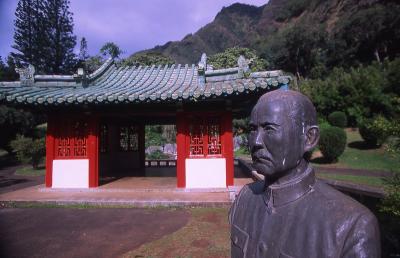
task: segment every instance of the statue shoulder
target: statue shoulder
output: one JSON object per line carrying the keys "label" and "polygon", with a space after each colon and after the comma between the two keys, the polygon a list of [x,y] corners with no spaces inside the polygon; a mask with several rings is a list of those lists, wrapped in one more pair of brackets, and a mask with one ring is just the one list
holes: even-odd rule
{"label": "statue shoulder", "polygon": [[251,183],[244,186],[242,188],[236,197],[235,200],[232,205],[229,212],[229,221],[232,223],[236,213],[237,213],[238,207],[240,207],[241,212],[245,212],[247,209],[249,205],[253,205],[258,201],[253,200],[258,196],[263,193],[264,185],[264,181],[257,181],[252,183]]}
{"label": "statue shoulder", "polygon": [[[339,191],[327,184],[319,180],[318,179],[315,185],[315,190],[323,201],[327,203],[335,204],[334,206],[347,211],[345,213],[363,213],[367,214],[368,213],[373,214],[367,208],[360,203],[355,200],[351,197]],[[330,205],[326,207],[331,207]]]}
{"label": "statue shoulder", "polygon": [[255,182],[247,184],[241,190],[237,196],[242,198],[238,198],[236,199],[246,198],[257,195],[261,194],[264,192],[264,188],[265,184],[264,181],[255,181]]}

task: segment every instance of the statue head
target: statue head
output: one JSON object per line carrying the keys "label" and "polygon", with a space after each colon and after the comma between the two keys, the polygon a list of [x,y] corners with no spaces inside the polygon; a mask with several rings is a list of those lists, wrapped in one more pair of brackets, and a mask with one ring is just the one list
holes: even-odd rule
{"label": "statue head", "polygon": [[262,95],[251,112],[249,143],[254,167],[258,173],[263,174],[268,182],[283,181],[303,172],[307,166],[307,162],[304,158],[305,153],[311,150],[317,145],[319,137],[319,129],[317,125],[316,112],[314,106],[308,98],[300,93],[295,91],[290,91],[276,90]]}

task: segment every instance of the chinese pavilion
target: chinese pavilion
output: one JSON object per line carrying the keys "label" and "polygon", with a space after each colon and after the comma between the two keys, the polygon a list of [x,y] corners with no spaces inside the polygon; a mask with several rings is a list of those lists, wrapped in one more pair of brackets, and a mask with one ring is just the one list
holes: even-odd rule
{"label": "chinese pavilion", "polygon": [[175,124],[177,129],[177,159],[176,166],[177,188],[196,188],[225,187],[233,185],[234,176],[233,153],[232,117],[247,113],[260,95],[267,91],[288,87],[291,78],[278,71],[249,72],[248,61],[240,57],[236,68],[214,70],[206,64],[206,57],[204,53],[198,65],[184,65],[133,67],[118,66],[112,59],[108,60],[94,73],[86,75],[81,68],[74,76],[46,75],[35,75],[34,67],[19,69],[20,81],[14,82],[0,82],[0,103],[48,114],[46,144],[46,187],[61,188],[86,188],[99,186],[99,176],[144,176],[145,158],[145,149],[144,126],[154,124]]}

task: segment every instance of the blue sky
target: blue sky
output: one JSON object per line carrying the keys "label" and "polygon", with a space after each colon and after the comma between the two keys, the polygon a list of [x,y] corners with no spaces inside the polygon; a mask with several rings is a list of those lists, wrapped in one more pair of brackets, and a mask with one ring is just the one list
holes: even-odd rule
{"label": "blue sky", "polygon": [[[74,33],[77,37],[77,47],[82,36],[86,37],[88,43],[89,55],[97,54],[101,46],[106,42],[113,41],[125,51],[125,56],[140,50],[151,48],[157,45],[162,45],[169,41],[181,40],[187,34],[196,32],[200,28],[213,20],[215,16],[224,6],[228,6],[236,2],[246,3],[258,6],[265,4],[268,0],[145,0],[70,0],[70,9],[73,13],[74,23]],[[13,28],[14,15],[18,0],[0,0],[0,56],[4,58],[12,51],[13,37]]]}

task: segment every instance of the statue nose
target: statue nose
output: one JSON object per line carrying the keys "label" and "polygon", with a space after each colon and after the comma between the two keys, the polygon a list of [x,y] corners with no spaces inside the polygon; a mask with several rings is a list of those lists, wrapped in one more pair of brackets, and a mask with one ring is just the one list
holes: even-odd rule
{"label": "statue nose", "polygon": [[259,131],[261,130],[257,130],[257,132],[255,140],[255,145],[259,146],[263,145],[262,133]]}

